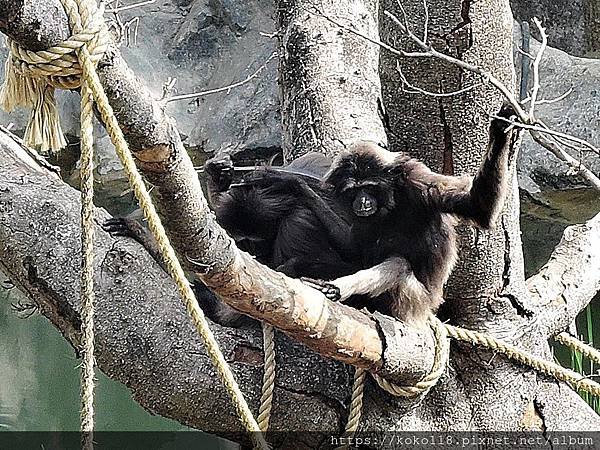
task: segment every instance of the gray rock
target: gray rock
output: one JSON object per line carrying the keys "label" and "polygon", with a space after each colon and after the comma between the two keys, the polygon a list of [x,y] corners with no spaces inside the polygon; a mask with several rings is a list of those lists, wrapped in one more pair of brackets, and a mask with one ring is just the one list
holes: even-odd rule
{"label": "gray rock", "polygon": [[[596,0],[510,0],[511,7],[515,18],[518,22],[527,21],[532,22],[533,17],[540,19],[547,30],[549,45],[573,55],[596,58],[600,57],[600,3]],[[540,39],[536,29],[533,35]]]}
{"label": "gray rock", "polygon": [[[563,100],[553,103],[540,104],[536,108],[536,116],[553,129],[584,139],[596,146],[600,147],[600,60],[575,57],[557,49],[547,48],[540,65],[540,74],[541,88],[538,99],[553,99],[573,89],[571,93]],[[518,163],[519,185],[531,193],[550,188],[563,188],[585,186],[585,182],[578,177],[569,174],[567,166],[547,150],[533,141],[528,133],[524,133],[523,143]],[[600,174],[600,157],[592,152],[571,151],[572,156],[579,159],[596,174]],[[536,54],[540,44],[532,40],[531,53]],[[520,72],[520,57],[517,57],[517,71]],[[520,43],[520,36],[515,40]]]}
{"label": "gray rock", "polygon": [[[133,27],[122,47],[122,52],[130,67],[147,84],[157,99],[163,95],[163,85],[170,78],[178,79],[172,95],[197,92],[225,86],[247,78],[263,65],[276,48],[276,39],[265,35],[275,31],[273,3],[268,0],[252,0],[241,2],[234,0],[157,0],[156,3],[119,13],[122,24],[138,17],[137,42],[133,42]],[[275,58],[251,81],[228,91],[202,97],[196,101],[186,100],[168,103],[168,112],[175,118],[185,145],[200,162],[206,157],[202,154],[225,150],[235,152],[268,150],[271,154],[281,147],[281,136],[277,81],[277,59]],[[79,134],[79,94],[60,91],[57,94],[63,130],[72,142],[77,142]],[[109,184],[122,175],[110,144],[100,140],[97,146],[97,185]],[[0,111],[0,125],[14,124],[13,131],[22,136],[29,115],[28,111],[20,110],[9,114]],[[122,186],[118,182],[113,195],[120,195]],[[114,23],[114,14],[106,13],[106,18]],[[2,48],[0,58],[4,61],[7,50]],[[2,64],[0,64],[0,77],[4,77]],[[76,172],[64,176],[71,177],[78,176]]]}

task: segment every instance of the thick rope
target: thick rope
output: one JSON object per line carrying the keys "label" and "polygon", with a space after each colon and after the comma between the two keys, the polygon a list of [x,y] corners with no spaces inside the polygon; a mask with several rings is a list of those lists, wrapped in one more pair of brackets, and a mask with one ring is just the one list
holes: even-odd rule
{"label": "thick rope", "polygon": [[482,333],[445,324],[445,327],[449,336],[457,340],[485,347],[503,354],[508,357],[525,365],[533,368],[540,372],[553,377],[558,380],[568,383],[576,390],[587,392],[595,396],[600,396],[600,384],[593,381],[580,374],[565,368],[557,364],[535,356],[512,345]]}
{"label": "thick rope", "polygon": [[[354,437],[358,428],[362,414],[363,408],[364,390],[367,371],[364,368],[355,368],[353,385],[348,418],[342,438],[347,439]],[[349,445],[342,445],[335,450],[340,450],[349,448]]]}
{"label": "thick rope", "polygon": [[[28,142],[44,149],[59,149],[64,141],[60,128],[53,99],[54,86],[71,86],[75,77],[80,74],[85,93],[86,109],[91,94],[126,172],[133,190],[148,221],[149,227],[156,240],[167,270],[176,284],[192,321],[203,340],[208,354],[228,392],[244,426],[250,434],[256,447],[267,450],[268,446],[219,347],[195,298],[189,283],[170,243],[118,124],[95,69],[95,64],[100,58],[109,40],[108,33],[101,14],[92,0],[61,0],[69,18],[71,26],[76,34],[64,43],[43,52],[24,52],[14,43],[9,43],[11,53],[7,65],[7,77],[0,93],[0,101],[5,108],[10,109],[18,105],[34,105],[30,125],[35,122],[34,131]],[[45,126],[56,126],[51,135],[40,134]],[[93,420],[86,406],[85,419],[87,429]],[[73,49],[78,49],[77,58],[72,55]],[[86,394],[86,405],[89,400]]]}
{"label": "thick rope", "polygon": [[84,84],[81,89],[81,166],[80,170],[81,186],[82,255],[81,294],[82,308],[81,313],[82,327],[82,344],[81,348],[82,356],[81,379],[81,410],[80,415],[83,450],[93,449],[94,411],[94,385],[95,381],[94,370],[95,363],[94,354],[94,285],[93,281],[94,267],[94,214],[93,195],[94,191],[93,160],[93,99],[87,85]]}
{"label": "thick rope", "polygon": [[435,342],[435,352],[433,365],[429,373],[422,379],[413,385],[407,386],[403,386],[395,384],[376,374],[371,374],[380,387],[389,393],[395,396],[406,397],[414,397],[428,392],[437,382],[446,369],[449,356],[449,342],[445,326],[433,314],[429,319],[429,324],[433,331]]}
{"label": "thick rope", "polygon": [[576,338],[566,332],[562,332],[554,337],[554,340],[574,350],[579,352],[590,360],[596,363],[600,364],[600,351]]}
{"label": "thick rope", "polygon": [[170,243],[165,231],[141,176],[137,170],[135,163],[98,78],[92,61],[83,49],[84,57],[80,60],[83,71],[83,77],[90,85],[99,111],[108,133],[115,147],[140,206],[148,222],[149,228],[157,242],[162,257],[168,272],[176,283],[187,310],[197,330],[204,342],[208,353],[220,376],[245,427],[254,440],[255,445],[266,450],[268,446],[236,381],[199,306],[190,285]]}
{"label": "thick rope", "polygon": [[263,337],[264,361],[264,369],[259,411],[257,421],[260,429],[263,433],[268,430],[271,415],[273,400],[273,395],[275,383],[275,371],[276,367],[274,338],[275,332],[273,326],[265,322],[262,323]]}
{"label": "thick rope", "polygon": [[[94,219],[94,206],[93,202],[94,190],[93,157],[94,152],[93,121],[93,101],[92,94],[85,82],[81,87],[81,109],[80,113],[81,131],[81,159],[80,163],[81,197],[81,219],[82,261],[81,282],[82,358],[80,389],[81,406],[80,417],[80,428],[82,435],[82,449],[87,450],[93,450],[95,369],[94,346],[94,233],[95,228]],[[71,26],[74,32],[80,31],[82,27],[81,21],[72,21]]]}
{"label": "thick rope", "polygon": [[[5,66],[5,80],[0,90],[0,104],[6,111],[11,111],[18,106],[32,107],[31,113],[25,133],[24,140],[27,145],[38,148],[43,152],[57,151],[66,146],[60,123],[54,95],[55,88],[72,89],[80,86],[81,69],[76,51],[86,45],[94,63],[98,62],[108,47],[110,39],[103,17],[103,11],[97,8],[95,2],[90,1],[84,2],[79,1],[78,17],[70,17],[73,34],[69,39],[49,49],[37,52],[21,48],[15,41],[7,37],[7,45],[10,51]],[[65,9],[78,6],[69,5],[64,1]]]}

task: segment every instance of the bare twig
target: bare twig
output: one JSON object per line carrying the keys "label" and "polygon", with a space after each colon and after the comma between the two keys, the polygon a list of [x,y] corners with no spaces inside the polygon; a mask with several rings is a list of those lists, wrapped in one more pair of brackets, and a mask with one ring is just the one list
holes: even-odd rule
{"label": "bare twig", "polygon": [[540,131],[536,130],[530,130],[530,134],[534,140],[552,153],[561,160],[566,163],[570,170],[574,173],[581,176],[591,184],[596,189],[600,190],[600,179],[589,169],[578,160],[572,157],[556,140],[550,139]]}
{"label": "bare twig", "polygon": [[430,96],[435,97],[449,97],[459,95],[472,90],[475,88],[483,85],[483,83],[477,83],[462,89],[448,92],[434,92],[423,89],[410,83],[407,79],[402,71],[399,61],[397,63],[397,71],[401,79],[403,86],[403,91],[410,93],[419,93]]}
{"label": "bare twig", "polygon": [[133,9],[139,7],[155,3],[157,1],[155,0],[147,0],[145,1],[139,2],[134,4],[123,6],[117,6],[113,8],[106,9],[105,12],[110,13],[117,13]]}
{"label": "bare twig", "polygon": [[[534,85],[530,99],[530,109],[526,111],[513,93],[499,80],[489,72],[477,66],[437,51],[428,43],[414,34],[409,25],[407,16],[400,0],[396,0],[403,15],[403,21],[387,10],[383,12],[421,51],[409,52],[393,47],[383,42],[365,35],[353,27],[345,25],[326,15],[314,6],[308,12],[322,17],[338,27],[380,47],[385,50],[399,57],[416,57],[433,58],[441,60],[481,76],[483,80],[480,85],[488,82],[501,92],[506,101],[511,105],[517,115],[518,121],[512,121],[513,125],[527,129],[531,134],[534,140],[567,164],[570,169],[584,178],[595,188],[600,188],[598,177],[582,163],[574,158],[562,147],[566,144],[557,141],[561,139],[576,143],[596,153],[600,152],[598,148],[584,140],[565,133],[556,132],[535,119],[534,109],[537,104],[559,101],[569,95],[571,90],[555,99],[549,100],[536,100],[540,89],[539,74],[539,66],[544,51],[547,46],[547,37],[539,19],[534,20],[543,37],[541,46],[536,55],[533,66],[534,76]],[[410,84],[400,70],[398,70],[403,83],[415,92],[438,97],[455,95],[469,90],[473,87],[447,94],[430,92]],[[548,139],[544,134],[552,135],[556,139]]]}
{"label": "bare twig", "polygon": [[269,57],[256,71],[246,78],[240,81],[218,88],[188,94],[184,94],[163,99],[163,103],[171,103],[169,102],[184,100],[198,98],[204,96],[226,91],[239,87],[251,81],[259,76],[259,75],[274,58],[277,57],[277,53],[273,52]]}
{"label": "bare twig", "polygon": [[[547,134],[564,140],[573,142],[585,147],[585,149],[597,154],[600,156],[600,148],[596,147],[585,140],[575,137],[571,135],[550,129],[545,123],[539,120],[533,124],[529,124],[518,121],[515,121],[498,116],[492,115],[491,117],[507,122],[514,126],[531,131],[535,131]],[[572,147],[573,149],[581,150],[580,148]],[[566,145],[563,141],[563,145]]]}
{"label": "bare twig", "polygon": [[536,102],[540,87],[539,70],[539,66],[544,52],[547,46],[547,36],[543,27],[539,19],[534,16],[533,20],[540,33],[542,41],[539,49],[533,62],[533,81],[532,92],[530,98],[529,118],[533,121],[535,114],[535,110]]}

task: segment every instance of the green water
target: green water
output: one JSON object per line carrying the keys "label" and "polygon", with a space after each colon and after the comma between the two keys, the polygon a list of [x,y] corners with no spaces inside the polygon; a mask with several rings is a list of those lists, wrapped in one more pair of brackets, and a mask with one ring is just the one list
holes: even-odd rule
{"label": "green water", "polygon": [[[27,319],[19,318],[12,305],[26,301],[16,289],[4,290],[0,293],[0,429],[18,431],[75,431],[79,429],[79,376],[78,363],[73,350],[54,327],[42,316],[35,314]],[[100,431],[173,431],[186,429],[177,422],[149,414],[134,402],[125,386],[110,379],[98,372],[96,407],[96,429]]]}

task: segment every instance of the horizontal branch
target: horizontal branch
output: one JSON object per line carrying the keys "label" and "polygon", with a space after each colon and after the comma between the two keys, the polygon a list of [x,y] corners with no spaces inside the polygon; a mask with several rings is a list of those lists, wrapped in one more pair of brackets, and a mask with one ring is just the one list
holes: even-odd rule
{"label": "horizontal branch", "polygon": [[600,213],[584,224],[574,225],[567,228],[564,232],[561,241],[554,250],[549,260],[539,272],[528,279],[527,283],[531,296],[532,302],[539,307],[541,312],[538,321],[546,328],[548,338],[566,330],[580,312],[585,308],[600,289]]}

